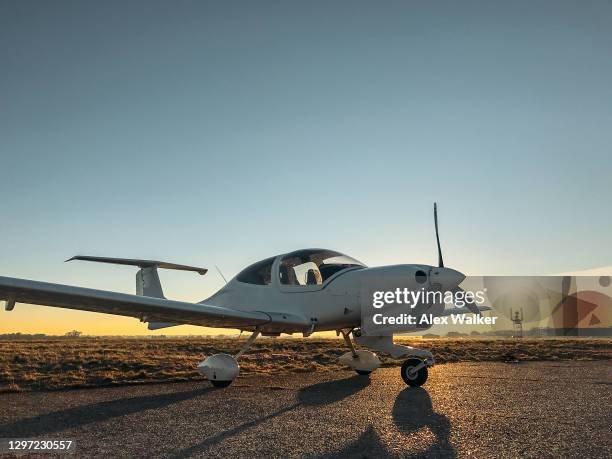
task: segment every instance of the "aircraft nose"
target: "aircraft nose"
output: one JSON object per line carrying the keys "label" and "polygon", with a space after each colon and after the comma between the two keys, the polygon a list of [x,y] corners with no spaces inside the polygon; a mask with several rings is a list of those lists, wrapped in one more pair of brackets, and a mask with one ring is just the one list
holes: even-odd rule
{"label": "aircraft nose", "polygon": [[438,267],[432,269],[430,273],[430,281],[432,285],[438,284],[445,289],[451,289],[458,286],[465,278],[466,276],[460,272],[450,268]]}

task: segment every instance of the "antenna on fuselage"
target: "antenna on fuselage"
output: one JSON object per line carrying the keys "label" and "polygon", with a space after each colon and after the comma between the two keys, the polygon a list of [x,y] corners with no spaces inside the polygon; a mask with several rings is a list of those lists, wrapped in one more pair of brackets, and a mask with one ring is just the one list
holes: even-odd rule
{"label": "antenna on fuselage", "polygon": [[226,284],[228,283],[227,279],[225,277],[218,266],[216,264],[215,267],[220,276],[222,277]]}

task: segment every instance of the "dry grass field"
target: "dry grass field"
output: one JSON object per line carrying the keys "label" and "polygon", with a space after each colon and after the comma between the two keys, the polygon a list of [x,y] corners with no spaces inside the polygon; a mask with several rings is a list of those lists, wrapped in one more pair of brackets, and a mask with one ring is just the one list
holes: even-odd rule
{"label": "dry grass field", "polygon": [[[0,341],[0,392],[27,390],[49,390],[67,388],[193,380],[203,379],[194,369],[204,357],[219,352],[236,353],[246,338],[198,338],[102,338],[48,339],[33,341]],[[423,340],[419,338],[396,338],[397,342],[424,348],[433,352],[438,363],[465,361],[552,360],[604,360],[612,358],[612,340],[608,339],[445,339]],[[240,361],[242,374],[326,371],[342,368],[337,361],[338,357],[347,351],[341,339],[325,339],[261,338]],[[401,365],[401,360],[383,359],[383,366]]]}

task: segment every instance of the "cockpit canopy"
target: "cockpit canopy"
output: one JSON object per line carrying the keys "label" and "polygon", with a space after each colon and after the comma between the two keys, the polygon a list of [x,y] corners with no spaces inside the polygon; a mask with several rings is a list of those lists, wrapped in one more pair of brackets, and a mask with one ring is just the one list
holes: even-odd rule
{"label": "cockpit canopy", "polygon": [[[362,263],[350,257],[334,251],[323,249],[305,249],[283,255],[279,262],[278,269],[279,284],[297,286],[320,285],[324,283],[335,274],[346,269],[366,267]],[[237,279],[240,282],[258,285],[269,285],[272,280],[272,267],[277,257],[272,257],[254,264],[248,267],[238,274]]]}
{"label": "cockpit canopy", "polygon": [[279,266],[279,275],[280,283],[286,285],[318,285],[322,284],[335,274],[348,268],[361,267],[365,266],[360,262],[350,257],[334,251],[321,249],[307,249],[290,253],[284,256],[281,260]]}
{"label": "cockpit canopy", "polygon": [[267,285],[271,283],[271,272],[273,263],[276,257],[272,257],[258,262],[246,268],[238,274],[236,278],[240,282],[258,285]]}

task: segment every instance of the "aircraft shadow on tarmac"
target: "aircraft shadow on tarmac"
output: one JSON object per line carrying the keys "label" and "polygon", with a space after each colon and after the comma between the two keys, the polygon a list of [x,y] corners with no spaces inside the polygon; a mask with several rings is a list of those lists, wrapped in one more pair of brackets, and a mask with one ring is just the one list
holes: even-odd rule
{"label": "aircraft shadow on tarmac", "polygon": [[201,395],[215,389],[206,387],[188,391],[125,398],[78,406],[48,413],[6,424],[0,426],[0,437],[34,437],[52,433],[66,429],[77,428],[81,426],[127,415],[146,410],[161,408],[176,403]]}
{"label": "aircraft shadow on tarmac", "polygon": [[[0,437],[36,437],[136,413],[141,411],[161,408],[199,396],[215,390],[211,388],[200,388],[187,391],[125,398],[74,407],[48,413],[6,424],[0,426]],[[433,411],[432,403],[427,391],[421,388],[407,388],[398,394],[392,410],[392,418],[399,434],[409,434],[423,428],[429,428],[437,441],[426,451],[420,451],[418,455],[422,457],[456,457],[456,452],[450,441],[451,423],[447,417]],[[296,403],[266,415],[261,416],[211,437],[178,452],[175,457],[189,457],[203,452],[212,446],[269,420],[301,407],[312,407],[333,404],[353,395],[366,388],[370,383],[369,377],[355,376],[349,378],[324,382],[305,387],[298,392]],[[374,426],[370,425],[357,440],[332,453],[329,457],[353,457],[371,452],[373,456],[379,455],[386,450]],[[404,456],[411,455],[408,451]]]}
{"label": "aircraft shadow on tarmac", "polygon": [[360,376],[356,375],[351,377],[340,380],[333,380],[308,386],[300,390],[298,394],[298,400],[302,406],[313,406],[324,405],[334,403],[344,399],[356,393],[370,385],[370,378],[367,376]]}
{"label": "aircraft shadow on tarmac", "polygon": [[[429,428],[434,435],[436,440],[427,450],[414,453],[407,451],[400,455],[404,457],[432,457],[456,458],[456,451],[450,441],[451,423],[447,417],[438,413],[434,412],[430,396],[424,388],[407,388],[398,394],[392,410],[392,416],[394,424],[399,432],[406,435],[413,433],[423,428]],[[370,424],[357,440],[347,445],[343,448],[320,458],[327,458],[380,457],[382,455],[392,455],[386,448],[374,426]]]}
{"label": "aircraft shadow on tarmac", "polygon": [[439,457],[456,457],[456,451],[450,440],[451,432],[451,422],[444,414],[436,413],[433,409],[432,402],[428,392],[419,386],[418,388],[407,388],[398,394],[392,411],[392,415],[394,423],[400,432],[404,434],[409,434],[427,426],[434,435],[436,440],[427,451],[418,453],[420,457],[426,456]]}
{"label": "aircraft shadow on tarmac", "polygon": [[257,418],[220,433],[212,437],[207,438],[201,442],[196,444],[177,453],[174,457],[179,458],[184,458],[193,456],[203,452],[212,446],[220,442],[237,435],[244,431],[276,417],[300,407],[315,406],[320,406],[334,403],[344,399],[354,394],[367,387],[370,383],[370,378],[362,376],[354,376],[349,378],[324,382],[305,387],[298,392],[297,402],[282,409]]}
{"label": "aircraft shadow on tarmac", "polygon": [[[425,451],[421,450],[414,456],[423,457],[437,457],[452,458],[456,457],[456,452],[450,441],[451,423],[446,416],[434,412],[431,399],[427,391],[421,388],[407,388],[398,394],[392,410],[393,422],[399,433],[407,435],[428,427],[435,437],[435,442]],[[322,406],[338,402],[366,388],[370,383],[369,377],[354,376],[349,378],[324,382],[305,387],[298,392],[297,402],[280,410],[252,420],[208,438],[177,453],[174,457],[183,458],[199,455],[212,446],[269,420],[298,408],[308,406]],[[321,457],[376,457],[384,454],[387,449],[373,425],[369,425],[356,441],[348,444],[343,448]],[[410,457],[408,450],[402,457]]]}

